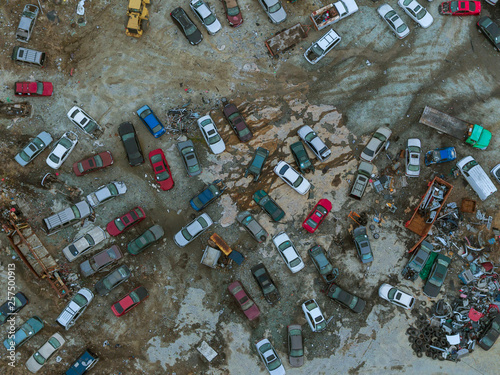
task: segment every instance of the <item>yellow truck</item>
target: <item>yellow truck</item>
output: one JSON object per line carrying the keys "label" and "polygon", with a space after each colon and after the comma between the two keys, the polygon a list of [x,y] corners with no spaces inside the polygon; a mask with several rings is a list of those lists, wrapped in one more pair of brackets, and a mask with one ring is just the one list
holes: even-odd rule
{"label": "yellow truck", "polygon": [[146,22],[142,23],[149,20],[149,12],[146,5],[150,4],[150,0],[129,0],[128,11],[127,9],[128,20],[126,28],[126,35],[138,38],[141,37],[146,26]]}

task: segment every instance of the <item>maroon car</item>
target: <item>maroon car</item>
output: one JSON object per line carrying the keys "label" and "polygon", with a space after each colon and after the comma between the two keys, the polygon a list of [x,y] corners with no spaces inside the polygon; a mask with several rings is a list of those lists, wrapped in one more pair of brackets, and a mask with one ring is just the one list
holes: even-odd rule
{"label": "maroon car", "polygon": [[248,295],[239,281],[236,281],[229,285],[228,290],[234,297],[238,302],[240,306],[247,318],[251,321],[255,319],[260,316],[260,311],[258,307],[254,302]]}
{"label": "maroon car", "polygon": [[119,235],[132,226],[138,223],[146,218],[145,211],[139,206],[123,215],[108,223],[106,227],[107,232],[112,236],[117,236]]}
{"label": "maroon car", "polygon": [[226,104],[223,110],[224,115],[231,126],[235,132],[241,142],[246,142],[250,140],[253,136],[253,135],[240,113],[239,113],[237,108],[234,104],[230,103],[231,104]]}
{"label": "maroon car", "polygon": [[85,261],[80,264],[80,270],[83,276],[87,277],[92,275],[95,273],[100,272],[107,268],[122,258],[123,255],[117,245],[114,245],[109,248],[102,251],[91,258]]}
{"label": "maroon car", "polygon": [[15,96],[51,96],[53,93],[53,84],[50,82],[46,82],[37,81],[33,82],[15,82]]}
{"label": "maroon car", "polygon": [[105,168],[113,164],[113,158],[111,152],[106,151],[101,153],[100,153],[91,157],[82,160],[73,164],[73,171],[77,176],[81,176],[94,171]]}
{"label": "maroon car", "polygon": [[227,18],[229,23],[231,27],[239,27],[243,22],[243,20],[241,12],[238,5],[237,0],[222,0],[222,1]]}

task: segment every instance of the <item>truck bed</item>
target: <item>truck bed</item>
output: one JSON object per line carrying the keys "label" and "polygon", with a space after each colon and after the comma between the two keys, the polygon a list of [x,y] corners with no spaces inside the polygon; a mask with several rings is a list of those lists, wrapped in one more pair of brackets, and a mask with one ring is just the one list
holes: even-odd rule
{"label": "truck bed", "polygon": [[334,23],[340,19],[339,13],[333,3],[321,8],[311,13],[310,18],[314,26],[318,31],[326,27],[330,24]]}
{"label": "truck bed", "polygon": [[469,127],[469,123],[457,118],[451,116],[447,114],[428,106],[426,106],[419,121],[421,123],[437,130],[441,132],[463,141],[465,137]]}
{"label": "truck bed", "polygon": [[299,23],[291,27],[278,33],[272,37],[266,40],[265,44],[269,51],[272,57],[281,52],[283,52],[297,44],[299,42],[307,37],[308,27],[303,26],[303,25]]}

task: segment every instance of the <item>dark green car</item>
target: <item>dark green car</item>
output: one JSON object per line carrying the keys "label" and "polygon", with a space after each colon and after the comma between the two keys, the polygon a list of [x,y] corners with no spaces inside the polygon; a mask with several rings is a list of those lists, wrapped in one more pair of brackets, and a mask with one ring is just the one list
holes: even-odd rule
{"label": "dark green car", "polygon": [[160,225],[155,225],[151,227],[138,237],[129,243],[127,247],[128,252],[133,255],[137,255],[138,254],[157,241],[164,235],[164,231]]}
{"label": "dark green car", "polygon": [[488,38],[498,51],[500,52],[500,27],[490,18],[485,16],[480,18],[477,24],[478,29]]}
{"label": "dark green car", "polygon": [[299,141],[290,145],[290,149],[296,163],[301,172],[304,173],[313,172],[315,169],[310,159],[309,158],[307,153],[303,144]]}
{"label": "dark green car", "polygon": [[285,216],[285,212],[279,207],[275,201],[271,199],[267,193],[263,190],[259,190],[253,194],[253,198],[256,203],[275,221],[277,222]]}
{"label": "dark green car", "polygon": [[246,169],[245,176],[246,178],[251,173],[254,177],[254,182],[258,180],[262,171],[265,162],[270,152],[266,149],[261,147],[258,147],[250,164],[248,168]]}

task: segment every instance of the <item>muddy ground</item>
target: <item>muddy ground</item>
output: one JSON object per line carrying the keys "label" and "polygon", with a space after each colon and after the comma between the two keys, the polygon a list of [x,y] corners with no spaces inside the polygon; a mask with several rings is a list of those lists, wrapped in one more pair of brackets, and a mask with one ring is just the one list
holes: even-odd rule
{"label": "muddy ground", "polygon": [[[149,218],[117,238],[108,239],[98,250],[115,243],[125,250],[126,244],[153,224],[161,224],[166,234],[162,242],[136,257],[127,256],[121,261],[133,270],[132,278],[105,297],[97,297],[75,326],[63,333],[68,342],[40,374],[62,373],[87,346],[101,358],[92,374],[266,374],[252,342],[262,337],[270,338],[290,374],[434,373],[497,374],[498,345],[488,352],[479,349],[457,365],[414,356],[404,334],[415,315],[384,302],[377,296],[378,286],[384,282],[400,285],[428,306],[433,302],[421,293],[422,282],[409,283],[399,275],[407,260],[407,251],[419,238],[403,227],[432,177],[442,175],[455,186],[449,201],[460,203],[464,196],[478,200],[478,208],[494,216],[498,227],[498,194],[481,203],[462,177],[451,178],[452,163],[422,169],[421,177],[402,187],[403,168],[391,173],[391,160],[383,153],[375,161],[377,175],[390,173],[395,179],[395,192],[378,194],[370,187],[361,203],[347,198],[363,145],[378,126],[387,125],[394,131],[388,153],[394,159],[410,137],[420,137],[424,150],[453,145],[461,158],[472,154],[488,172],[500,160],[496,136],[487,152],[479,151],[417,123],[423,107],[428,104],[463,119],[483,124],[496,135],[500,131],[499,54],[475,28],[476,17],[451,18],[438,15],[436,3],[425,3],[436,21],[429,29],[420,29],[392,2],[411,30],[410,36],[399,42],[375,12],[380,3],[358,1],[360,11],[334,26],[343,41],[317,65],[309,66],[301,54],[323,33],[311,30],[307,39],[274,60],[269,55],[263,41],[278,31],[299,22],[309,24],[307,14],[328,2],[306,1],[284,4],[289,19],[282,25],[272,25],[256,1],[240,0],[245,22],[239,29],[231,29],[224,18],[222,3],[210,2],[224,28],[215,36],[204,35],[204,41],[196,47],[190,46],[168,15],[178,2],[157,0],[150,6],[150,28],[140,40],[125,36],[126,1],[87,0],[85,26],[75,13],[76,1],[69,0],[67,6],[41,0],[42,10],[28,47],[47,52],[48,67],[41,69],[13,64],[10,58],[19,17],[26,0],[4,1],[0,7],[0,53],[1,100],[13,100],[13,82],[34,79],[54,82],[55,92],[51,98],[28,98],[35,108],[32,118],[0,121],[2,205],[17,204],[53,256],[61,263],[65,277],[72,277],[82,259],[66,265],[61,249],[92,225],[105,226],[108,221],[140,204]],[[71,203],[60,191],[42,189],[40,182],[46,172],[54,172],[44,163],[48,150],[23,169],[12,158],[31,137],[46,129],[56,138],[67,130],[77,131],[65,115],[73,105],[80,105],[105,128],[97,142],[80,132],[78,145],[59,171],[59,180],[80,188],[84,196],[109,181],[122,180],[129,186],[126,195],[96,209],[96,219],[46,237],[41,228],[42,219]],[[15,256],[3,234],[0,271],[4,283],[8,263],[15,262],[18,286],[32,302],[17,316],[19,325],[35,313],[45,320],[45,328],[17,352],[16,368],[7,368],[6,351],[0,354],[1,367],[13,374],[23,374],[25,361],[51,334],[62,331],[54,321],[65,305],[44,280],[37,281]],[[280,158],[293,163],[288,145],[298,140],[296,131],[303,123],[312,126],[331,148],[333,155],[325,164],[315,161],[316,173],[306,175],[315,187],[309,196],[298,196],[271,171]],[[167,110],[187,104],[194,113],[211,113],[228,148],[222,155],[211,155],[193,120],[188,123],[188,133],[182,135],[174,129],[155,140],[136,117],[134,110],[148,103],[166,124]],[[119,123],[133,121],[146,154],[160,146],[165,152],[176,184],[174,189],[163,193],[154,183],[150,164],[130,168],[117,133]],[[188,200],[215,178],[223,178],[230,189],[205,211],[217,222],[209,231],[182,250],[173,243],[173,235],[194,216]],[[324,297],[323,286],[306,252],[315,242],[324,246],[340,272],[338,284],[367,301],[367,309],[357,316]],[[270,240],[260,246],[234,221],[237,213],[248,208],[272,236],[283,230],[290,235],[306,263],[304,271],[291,275]],[[366,212],[370,222],[381,214],[384,221],[375,227],[381,238],[372,240],[375,260],[368,268],[359,262],[349,232],[355,223],[347,217],[350,211]],[[212,232],[217,232],[235,249],[246,255],[245,263],[213,270],[200,264],[202,250]],[[255,136],[246,144],[240,143],[222,116],[221,100],[224,96],[239,106]],[[240,279],[263,312],[259,320],[249,323],[228,294],[226,287],[234,280]],[[306,355],[305,365],[300,369],[289,368],[287,360],[286,326],[293,323],[303,324]],[[279,287],[283,299],[275,306],[267,305],[249,269],[263,261]],[[104,149],[112,151],[115,161],[111,168],[78,178],[71,170],[72,163]],[[188,179],[175,146],[177,139],[187,136],[194,141],[204,170],[200,176]],[[109,306],[137,285],[144,285],[150,292],[149,300],[124,317],[116,319]],[[327,318],[334,317],[325,333],[311,333],[299,305],[308,298],[316,298]],[[314,236],[302,231],[301,222],[321,197],[333,201],[333,210]],[[252,193],[263,188],[284,208],[287,217],[279,224],[273,223],[252,201]],[[270,150],[270,158],[258,183],[243,177],[245,168],[259,145]],[[455,296],[460,284],[456,276],[466,264],[456,255],[441,295]],[[210,364],[195,349],[205,339],[219,354]],[[102,275],[67,282],[72,290],[93,286]],[[500,10],[483,3],[483,14],[498,19]],[[388,213],[385,202],[394,202],[398,209],[395,214]],[[493,260],[498,258],[498,245],[489,253]],[[6,300],[7,290],[1,287],[0,300]],[[463,224],[474,220],[466,216]]]}

